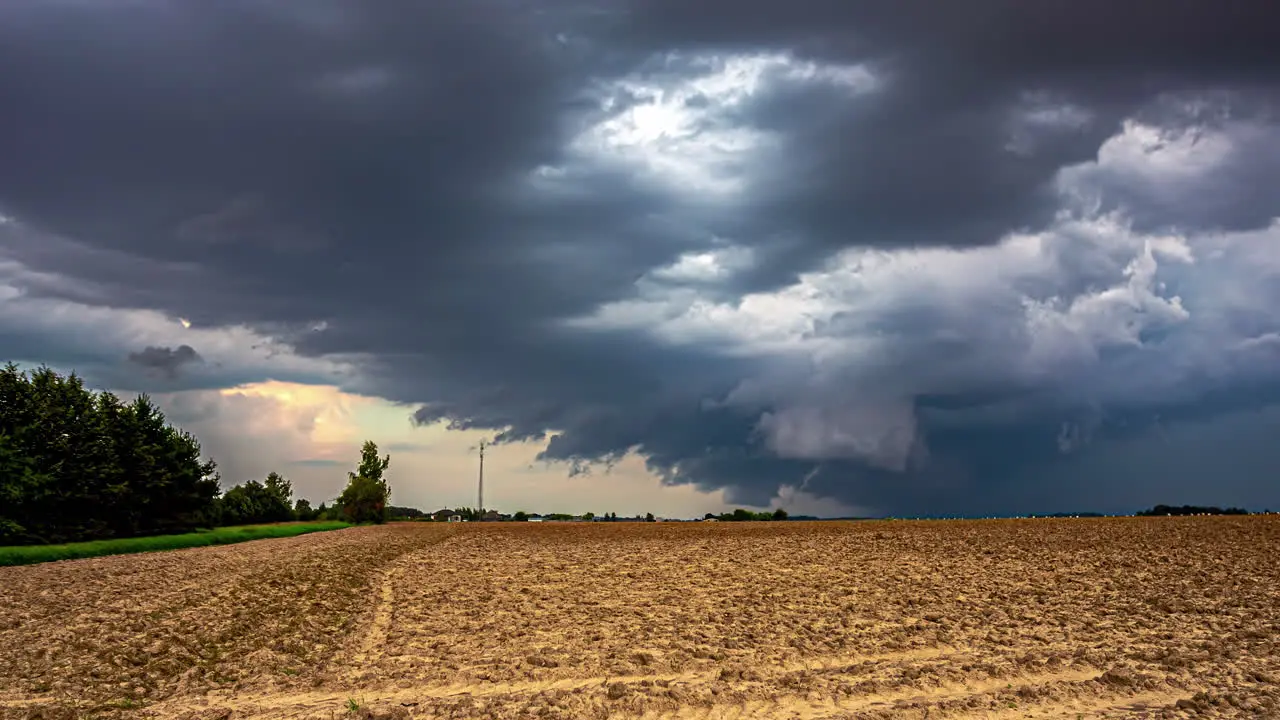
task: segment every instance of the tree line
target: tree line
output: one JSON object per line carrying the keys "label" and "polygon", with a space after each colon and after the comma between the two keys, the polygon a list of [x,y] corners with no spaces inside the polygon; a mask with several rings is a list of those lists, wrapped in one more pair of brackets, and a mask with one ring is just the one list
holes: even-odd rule
{"label": "tree line", "polygon": [[1157,505],[1152,508],[1135,513],[1135,516],[1182,516],[1205,515],[1249,515],[1249,511],[1242,508],[1234,507],[1222,508],[1214,506],[1199,506],[1185,505],[1179,506]]}
{"label": "tree line", "polygon": [[788,513],[784,510],[779,508],[771,512],[769,511],[755,512],[741,508],[738,508],[731,512],[717,515],[710,513],[705,513],[704,520],[716,520],[729,522],[752,521],[781,521],[789,519]]}
{"label": "tree line", "polygon": [[26,373],[11,362],[0,369],[0,545],[55,543],[185,532],[207,527],[299,520],[338,519],[354,522],[382,522],[387,518],[390,487],[384,476],[390,462],[371,440],[364,443],[357,471],[348,473],[348,485],[332,505],[312,508],[306,499],[293,500],[291,483],[274,471],[264,481],[250,480],[222,492],[216,462],[204,457],[196,437],[171,425],[145,393],[126,403],[111,392],[89,390],[75,373],[65,376],[43,367]]}

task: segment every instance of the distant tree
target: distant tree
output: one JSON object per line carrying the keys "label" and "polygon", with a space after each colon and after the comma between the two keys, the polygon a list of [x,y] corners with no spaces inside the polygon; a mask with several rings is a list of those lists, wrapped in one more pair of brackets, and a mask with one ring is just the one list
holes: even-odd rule
{"label": "distant tree", "polygon": [[[718,516],[718,520],[729,522],[754,521],[768,521],[782,519],[787,517],[784,510],[781,517],[778,516],[778,511],[772,512],[755,512],[742,508],[738,508],[730,513],[724,513]],[[710,514],[706,517],[717,517]]]}
{"label": "distant tree", "polygon": [[788,519],[788,514],[783,508],[779,508],[774,511],[772,515],[772,519],[776,521],[783,521]]}
{"label": "distant tree", "polygon": [[1158,505],[1148,510],[1135,513],[1139,516],[1163,516],[1216,515],[1249,515],[1248,511],[1242,508],[1232,507],[1224,509],[1214,506],[1193,506],[1189,505],[1177,506]]}
{"label": "distant tree", "polygon": [[292,487],[290,482],[282,476],[273,471],[269,473],[264,483],[265,488],[273,497],[281,503],[286,506],[290,505],[292,498]]}
{"label": "distant tree", "polygon": [[716,515],[710,512],[707,512],[704,516],[703,520],[715,519]]}
{"label": "distant tree", "polygon": [[645,522],[656,522],[656,517],[650,512],[645,514]]}
{"label": "distant tree", "polygon": [[594,513],[589,511],[582,515],[583,520],[588,521],[592,521],[595,517]]}
{"label": "distant tree", "polygon": [[351,522],[361,523],[366,522],[381,523],[386,520],[390,494],[390,488],[384,477],[384,471],[389,467],[390,456],[379,457],[377,445],[372,441],[364,441],[361,452],[361,459],[356,472],[348,472],[349,481],[341,496],[336,501],[341,508],[343,518]]}
{"label": "distant tree", "polygon": [[426,513],[416,508],[409,507],[387,506],[387,514],[388,518],[403,519],[418,519],[426,517]]}
{"label": "distant tree", "polygon": [[287,480],[273,472],[269,474],[265,482],[251,481],[236,486],[225,492],[219,501],[219,525],[238,525],[289,521],[295,518],[294,507],[290,504],[291,488]]}
{"label": "distant tree", "polygon": [[223,493],[218,502],[219,511],[217,521],[217,525],[240,525],[260,522],[264,512],[262,501],[267,494],[262,484],[256,481],[249,481],[240,485],[234,486]]}
{"label": "distant tree", "polygon": [[318,509],[313,509],[307,499],[303,498],[299,498],[295,501],[294,508],[294,514],[296,519],[302,521],[311,521],[316,519],[319,513]]}
{"label": "distant tree", "polygon": [[523,511],[517,511],[512,515],[512,520],[518,522],[524,522],[528,521],[529,517],[527,513]]}

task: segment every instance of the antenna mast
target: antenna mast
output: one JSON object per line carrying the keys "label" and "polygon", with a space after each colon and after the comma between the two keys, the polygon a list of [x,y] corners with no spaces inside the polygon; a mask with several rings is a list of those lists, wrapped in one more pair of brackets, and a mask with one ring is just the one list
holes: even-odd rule
{"label": "antenna mast", "polygon": [[486,444],[482,439],[479,444],[479,471],[478,494],[478,506],[479,520],[482,521],[484,513],[483,492],[483,483],[484,475],[483,471],[484,463],[484,452]]}

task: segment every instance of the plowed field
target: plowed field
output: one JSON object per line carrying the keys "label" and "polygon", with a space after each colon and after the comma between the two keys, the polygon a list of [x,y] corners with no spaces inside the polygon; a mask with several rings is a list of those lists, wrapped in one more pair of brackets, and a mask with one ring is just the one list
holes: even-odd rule
{"label": "plowed field", "polygon": [[915,718],[1280,717],[1280,517],[920,522],[696,524],[401,524],[166,553],[94,559],[0,570],[0,717],[152,717],[739,718]]}

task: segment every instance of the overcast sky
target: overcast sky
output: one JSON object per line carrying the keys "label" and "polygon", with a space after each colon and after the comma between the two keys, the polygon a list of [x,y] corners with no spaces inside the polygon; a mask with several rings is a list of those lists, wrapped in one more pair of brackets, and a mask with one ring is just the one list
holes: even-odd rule
{"label": "overcast sky", "polygon": [[1280,508],[1280,5],[1199,1],[635,0],[218,0],[5,0],[0,17],[0,356],[79,372],[96,387],[155,394],[174,422],[196,432],[230,484],[280,470],[313,500],[336,496],[366,437],[389,449],[395,502],[429,508],[474,501],[475,442],[492,437],[489,504],[502,508],[691,515],[741,504],[829,515],[1118,510],[1181,502]]}

